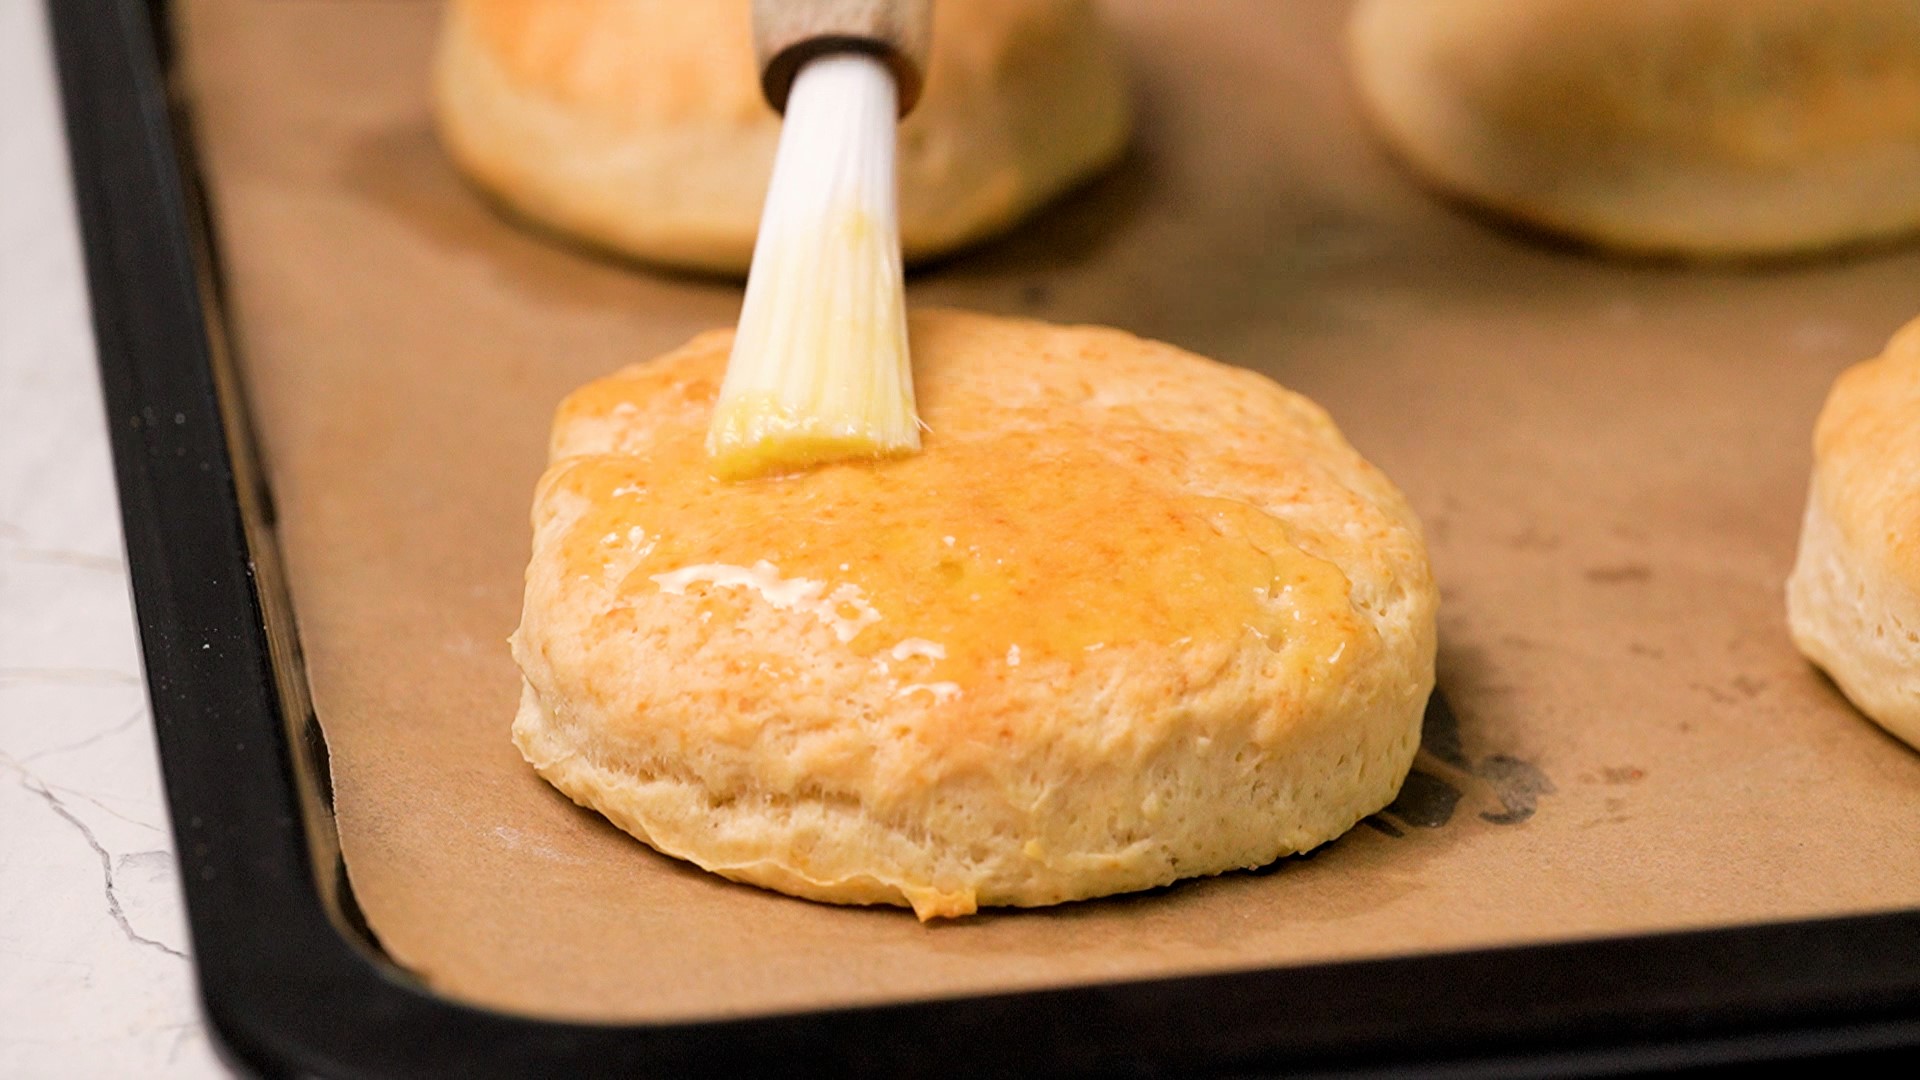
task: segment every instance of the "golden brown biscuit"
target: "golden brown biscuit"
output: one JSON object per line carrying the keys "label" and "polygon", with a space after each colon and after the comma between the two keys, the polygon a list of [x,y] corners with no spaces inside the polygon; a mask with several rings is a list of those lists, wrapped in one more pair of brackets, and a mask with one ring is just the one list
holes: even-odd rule
{"label": "golden brown biscuit", "polygon": [[1825,670],[1860,709],[1899,738],[1920,749],[1920,319],[1898,332],[1881,357],[1847,370],[1834,385],[1816,428],[1814,471],[1797,561],[1788,584],[1789,623],[1800,650]]}
{"label": "golden brown biscuit", "polygon": [[1899,0],[1362,0],[1351,15],[1350,48],[1354,76],[1371,118],[1390,146],[1427,180],[1474,203],[1544,230],[1631,252],[1711,258],[1780,256],[1892,238],[1920,230],[1920,4]]}
{"label": "golden brown biscuit", "polygon": [[558,788],[658,849],[735,879],[834,903],[909,903],[921,917],[965,915],[984,905],[1040,905],[1143,888],[1267,862],[1330,840],[1393,799],[1413,758],[1434,669],[1436,596],[1417,523],[1397,490],[1346,443],[1322,409],[1258,375],[1110,330],[928,310],[909,323],[927,438],[918,455],[741,484],[711,481],[701,446],[732,334],[722,330],[582,388],[561,405],[534,510],[535,543],[514,651],[527,681],[514,736],[527,759]]}
{"label": "golden brown biscuit", "polygon": [[[435,76],[435,105],[441,139],[460,168],[482,187],[527,218],[602,247],[661,264],[741,274],[748,266],[779,132],[778,118],[762,101],[751,45],[747,0],[453,0],[446,13]],[[1117,158],[1124,145],[1131,115],[1117,50],[1089,0],[970,0],[938,4],[925,95],[902,126],[898,151],[903,244],[910,261],[945,253],[1000,231]]]}

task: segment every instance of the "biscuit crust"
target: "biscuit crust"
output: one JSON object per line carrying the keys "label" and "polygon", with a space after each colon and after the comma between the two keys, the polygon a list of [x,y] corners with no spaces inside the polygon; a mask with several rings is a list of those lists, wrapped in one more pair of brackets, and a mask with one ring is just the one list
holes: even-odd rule
{"label": "biscuit crust", "polygon": [[1920,319],[1898,332],[1880,358],[1852,367],[1836,381],[1818,421],[1815,438],[1815,466],[1798,554],[1787,589],[1790,628],[1800,650],[1828,673],[1863,712],[1910,745],[1920,749]]}
{"label": "biscuit crust", "polygon": [[[663,265],[734,274],[747,270],[779,133],[778,118],[762,101],[752,52],[748,0],[452,0],[443,23],[434,79],[435,115],[442,142],[463,173],[510,210],[536,223],[607,250]],[[1113,161],[1124,148],[1132,115],[1118,49],[1089,0],[969,0],[935,6],[934,36],[923,100],[902,125],[898,147],[903,244],[909,261],[929,259],[997,233]]]}
{"label": "biscuit crust", "polygon": [[1920,228],[1920,5],[1878,0],[1362,0],[1350,16],[1349,57],[1362,103],[1387,145],[1426,181],[1449,193],[1521,223],[1595,245],[1637,254],[1704,259],[1774,258],[1897,239]]}
{"label": "biscuit crust", "polygon": [[1417,522],[1400,493],[1345,442],[1321,408],[1259,376],[1113,330],[924,310],[909,321],[927,442],[921,454],[736,485],[710,480],[699,447],[732,334],[720,331],[580,389],[560,407],[534,510],[535,541],[514,653],[527,683],[513,735],[525,756],[554,786],[656,848],[728,877],[823,901],[909,905],[923,918],[1096,897],[1269,862],[1329,841],[1393,799],[1412,761],[1434,672],[1436,595]]}

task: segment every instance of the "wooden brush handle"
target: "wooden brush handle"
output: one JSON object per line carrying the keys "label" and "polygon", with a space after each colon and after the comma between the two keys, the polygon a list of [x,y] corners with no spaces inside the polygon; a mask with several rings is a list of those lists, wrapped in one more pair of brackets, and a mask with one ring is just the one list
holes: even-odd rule
{"label": "wooden brush handle", "polygon": [[770,105],[783,112],[793,81],[806,61],[832,52],[855,51],[874,55],[887,63],[895,78],[900,113],[903,117],[918,100],[923,83],[930,34],[932,0],[753,0],[753,31],[763,91]]}

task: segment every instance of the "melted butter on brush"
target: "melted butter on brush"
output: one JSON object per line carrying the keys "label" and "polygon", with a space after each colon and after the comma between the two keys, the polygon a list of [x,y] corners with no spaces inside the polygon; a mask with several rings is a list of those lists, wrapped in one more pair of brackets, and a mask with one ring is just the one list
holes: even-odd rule
{"label": "melted butter on brush", "polygon": [[950,702],[992,668],[1063,662],[1076,665],[1102,650],[1138,644],[1179,645],[1257,637],[1317,678],[1331,677],[1351,654],[1345,644],[1372,634],[1348,603],[1349,583],[1337,568],[1298,549],[1283,522],[1245,503],[1190,494],[1173,487],[1160,472],[1101,448],[1101,432],[1064,427],[969,441],[932,440],[920,456],[831,465],[807,473],[736,484],[713,479],[697,434],[669,436],[643,456],[610,455],[579,459],[553,479],[590,507],[565,535],[563,556],[569,575],[608,580],[622,594],[662,593],[684,598],[691,618],[730,618],[739,605],[710,603],[722,591],[813,618],[907,693]]}
{"label": "melted butter on brush", "polygon": [[895,172],[896,87],[886,65],[871,55],[847,54],[817,58],[802,67],[791,91],[729,363],[710,422],[707,448],[713,473],[725,479],[744,479],[804,469],[832,461],[905,455],[921,446],[908,344]]}

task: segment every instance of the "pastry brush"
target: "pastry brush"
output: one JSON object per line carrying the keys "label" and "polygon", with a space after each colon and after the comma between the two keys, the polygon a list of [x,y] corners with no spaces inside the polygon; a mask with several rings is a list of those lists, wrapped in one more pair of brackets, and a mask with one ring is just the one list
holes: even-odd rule
{"label": "pastry brush", "polygon": [[895,168],[896,124],[919,96],[929,31],[931,0],[754,0],[755,48],[766,98],[784,119],[734,342],[707,439],[711,470],[724,480],[791,471],[846,458],[880,457],[917,451],[920,442],[908,349]]}

